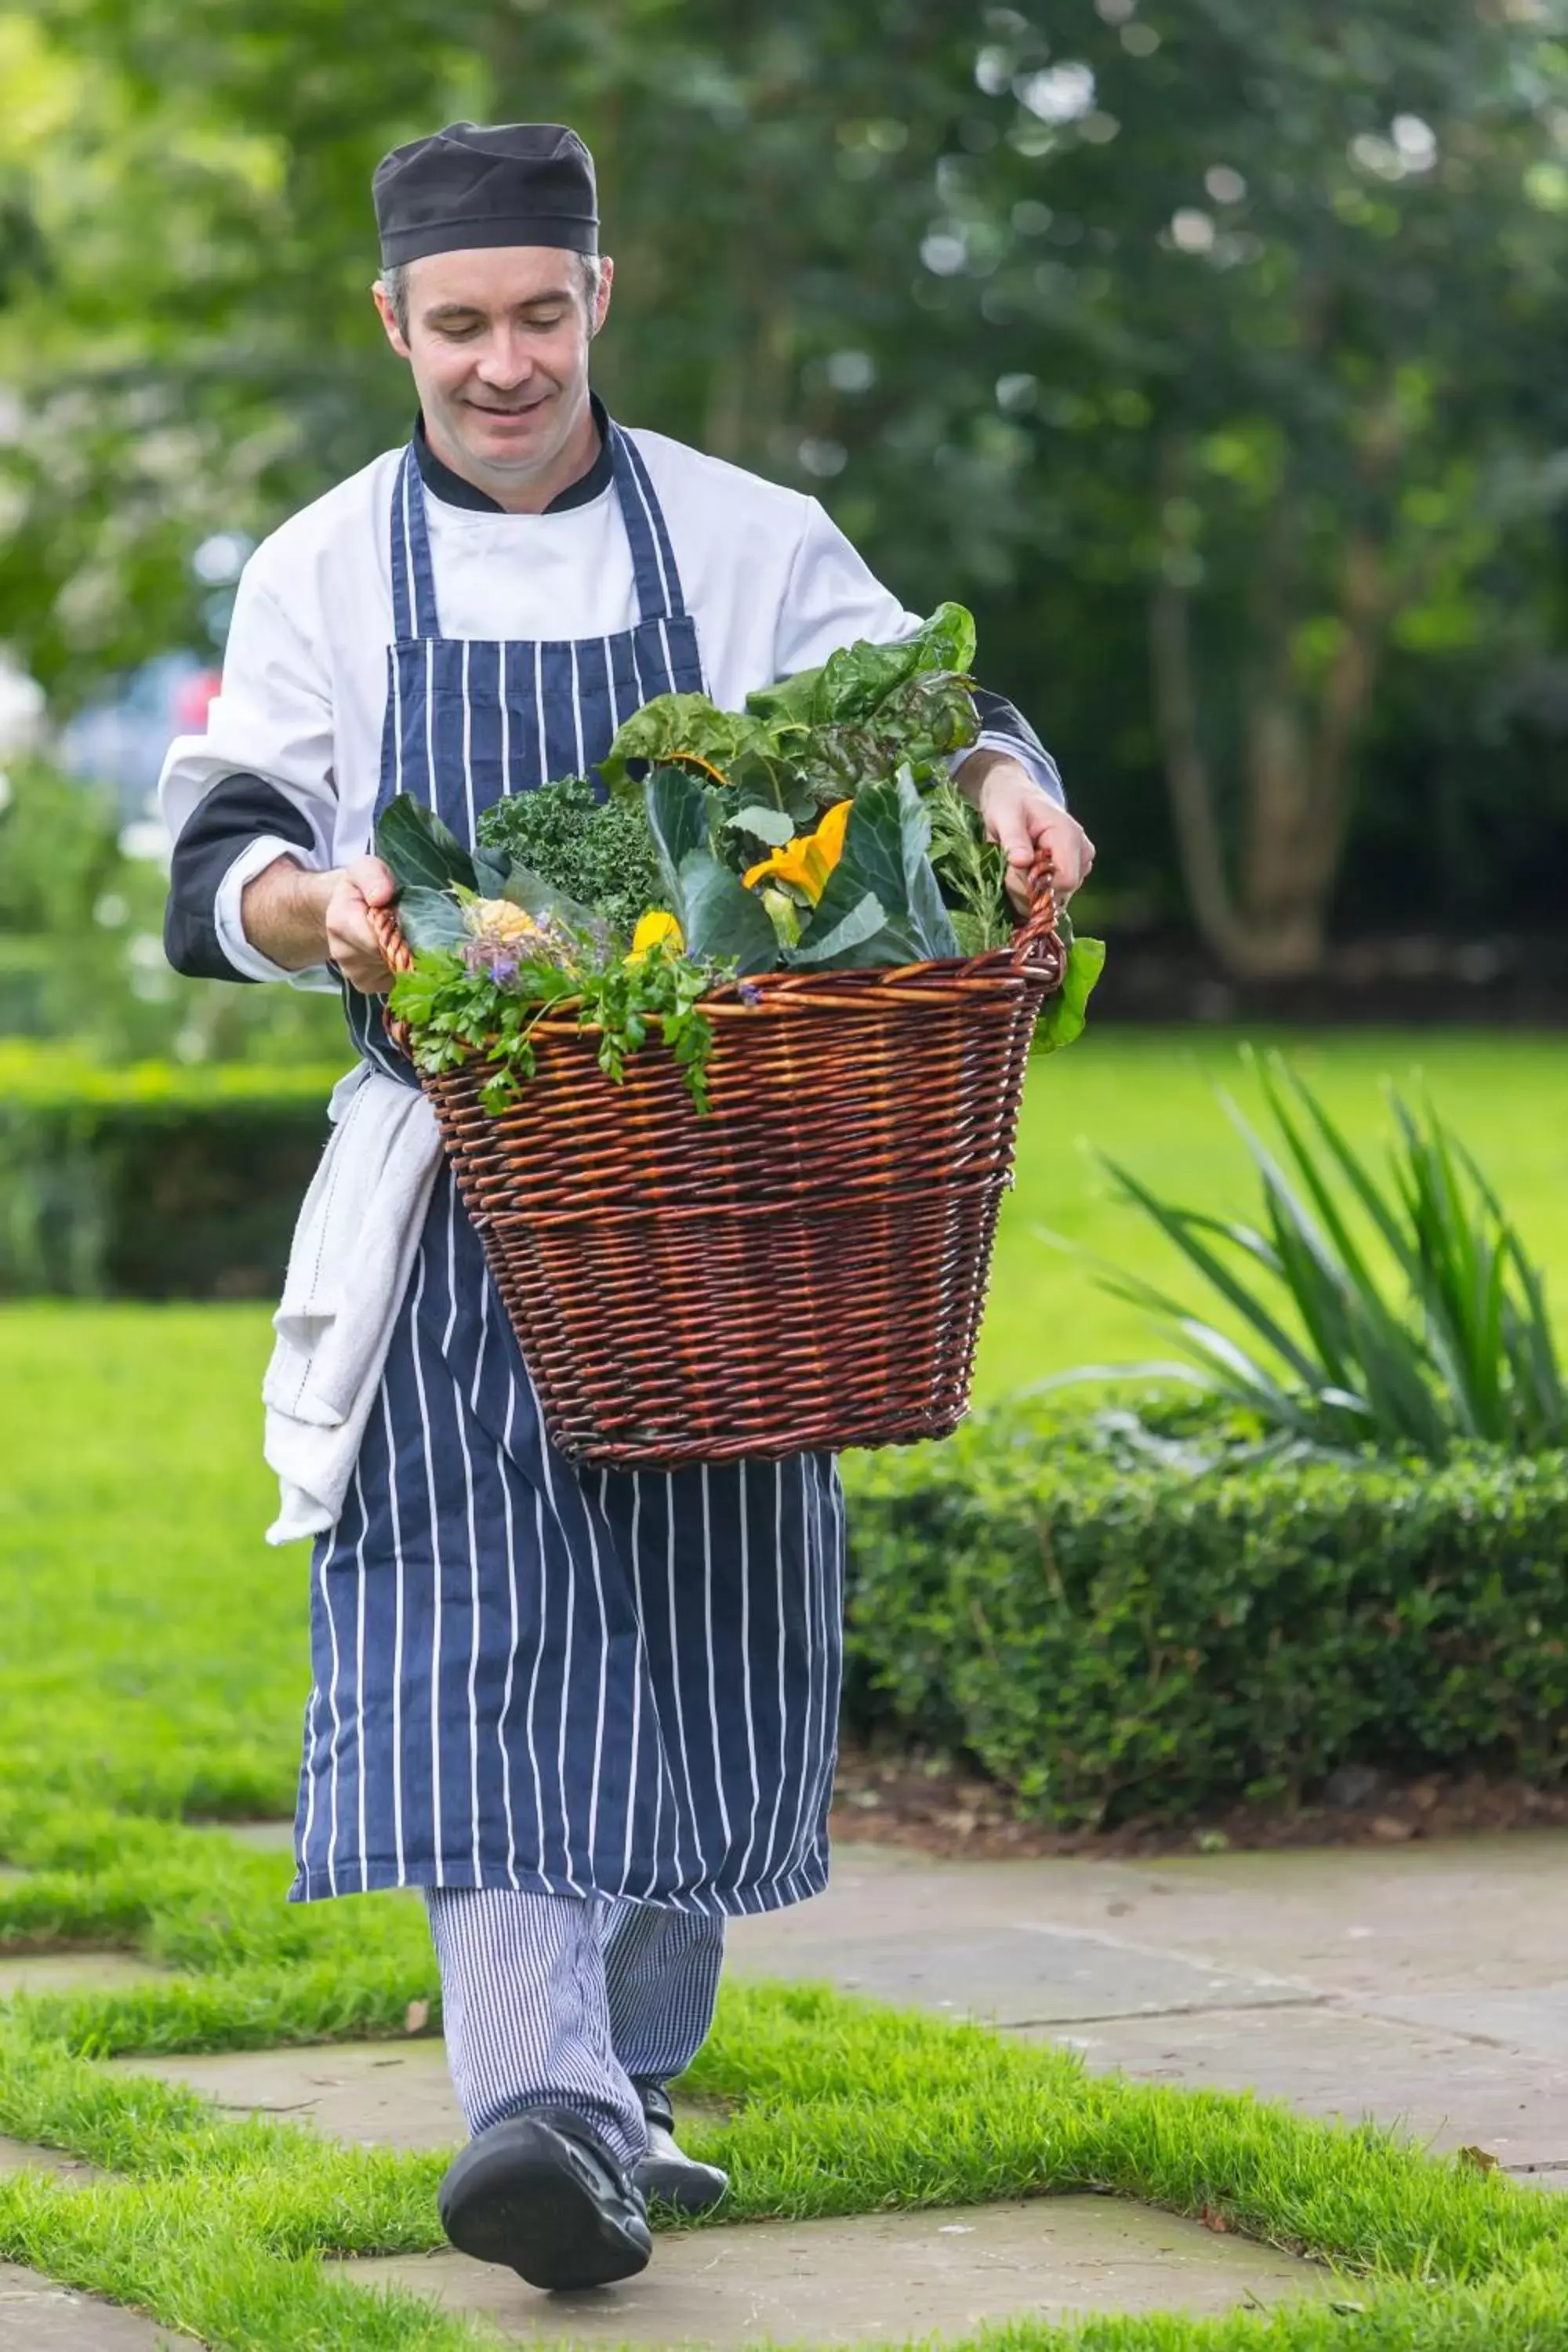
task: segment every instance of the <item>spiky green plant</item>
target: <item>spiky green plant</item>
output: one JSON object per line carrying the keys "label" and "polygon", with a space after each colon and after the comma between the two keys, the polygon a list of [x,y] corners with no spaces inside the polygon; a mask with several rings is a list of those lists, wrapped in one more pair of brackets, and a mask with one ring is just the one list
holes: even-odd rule
{"label": "spiky green plant", "polygon": [[1355,1152],[1307,1084],[1279,1054],[1252,1058],[1280,1140],[1270,1149],[1226,1096],[1220,1097],[1262,1177],[1262,1215],[1258,1226],[1165,1202],[1123,1166],[1104,1161],[1121,1195],[1153,1220],[1236,1319],[1225,1329],[1139,1277],[1104,1269],[1104,1286],[1150,1311],[1175,1339],[1205,1387],[1258,1414],[1270,1432],[1331,1445],[1373,1445],[1440,1458],[1457,1440],[1480,1440],[1522,1454],[1568,1444],[1568,1400],[1541,1275],[1474,1158],[1429,1108],[1420,1115],[1391,1095],[1395,1129],[1385,1175]]}

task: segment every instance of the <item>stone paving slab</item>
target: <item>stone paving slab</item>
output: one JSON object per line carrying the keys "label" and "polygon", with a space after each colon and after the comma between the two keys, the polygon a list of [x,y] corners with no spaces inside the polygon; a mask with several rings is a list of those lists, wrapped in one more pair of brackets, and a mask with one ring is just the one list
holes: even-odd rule
{"label": "stone paving slab", "polygon": [[801,1944],[952,1935],[957,1925],[975,1939],[1012,1920],[1063,1931],[1109,1936],[1126,1947],[1161,1951],[1230,1973],[1271,1978],[1313,1992],[1363,1996],[1561,1983],[1568,1944],[1568,1830],[1405,1844],[1166,1857],[1145,1862],[1068,1857],[1002,1862],[935,1861],[900,1849],[838,1846],[827,1894],[795,1909],[734,1923],[733,1949],[741,1964],[762,1973],[806,1974],[793,1954]]}
{"label": "stone paving slab", "polygon": [[59,1991],[113,1990],[139,1984],[164,1980],[167,1973],[126,1953],[97,1950],[0,1954],[0,2001],[21,1992],[42,1994]]}
{"label": "stone paving slab", "polygon": [[1507,2169],[1535,2174],[1568,2162],[1568,2069],[1521,2065],[1517,2056],[1448,2034],[1331,2007],[1308,2006],[1294,2010],[1219,2011],[1172,2019],[1110,2021],[1049,2038],[1080,2052],[1095,2069],[1114,2068],[1134,2080],[1255,2092],[1267,2100],[1283,2100],[1300,2111],[1353,2124],[1369,2116],[1439,2153],[1479,2145],[1496,2156]]}
{"label": "stone paving slab", "polygon": [[952,1906],[947,1932],[825,1937],[816,1942],[795,1937],[777,1949],[762,1937],[738,1936],[731,1963],[736,1975],[819,1977],[890,2002],[920,2005],[991,2024],[1016,2026],[1300,2000],[1302,1989],[1277,1979],[1222,1970],[1207,1962],[1129,1944],[1110,1936],[1059,1929],[1030,1918],[1005,1918],[982,1937],[971,1933],[961,1901]]}
{"label": "stone paving slab", "polygon": [[659,2237],[649,2270],[638,2279],[587,2294],[542,2294],[507,2271],[451,2253],[346,2263],[339,2273],[373,2285],[397,2284],[463,2314],[482,2315],[510,2338],[523,2342],[711,2347],[711,2352],[766,2342],[828,2347],[965,2336],[984,2323],[1025,2318],[1061,2322],[1089,2313],[1173,2311],[1205,2315],[1321,2295],[1332,2290],[1330,2273],[1240,2238],[1211,2234],[1198,2224],[1106,2198],[1062,2197],[1014,2204],[800,2222],[761,2222]]}
{"label": "stone paving slab", "polygon": [[122,2057],[108,2062],[115,2071],[151,2075],[193,2089],[231,2112],[268,2114],[281,2120],[309,2123],[344,2141],[416,2150],[457,2147],[467,2136],[452,2090],[442,2041],[412,2039],[405,2042],[364,2042],[196,2055]]}
{"label": "stone paving slab", "polygon": [[[416,2150],[455,2148],[468,2137],[447,2072],[444,2042],[427,2037],[395,2042],[364,2042],[195,2055],[124,2057],[107,2062],[117,2072],[147,2074],[195,2090],[233,2114],[258,2113],[310,2125],[348,2142]],[[715,2110],[677,2099],[678,2120]]]}
{"label": "stone paving slab", "polygon": [[96,2177],[95,2168],[79,2159],[56,2150],[0,2137],[0,2174],[27,2170],[42,2170],[62,2179],[87,2181]]}
{"label": "stone paving slab", "polygon": [[189,2352],[195,2339],[160,2328],[142,2316],[63,2286],[17,2266],[0,2262],[0,2352],[166,2352],[181,2347]]}
{"label": "stone paving slab", "polygon": [[1407,1992],[1373,1998],[1366,2005],[1374,2014],[1421,2027],[1461,2035],[1474,2042],[1513,2051],[1527,2051],[1541,2058],[1568,2068],[1568,1981],[1505,1990],[1479,1987],[1458,1992]]}

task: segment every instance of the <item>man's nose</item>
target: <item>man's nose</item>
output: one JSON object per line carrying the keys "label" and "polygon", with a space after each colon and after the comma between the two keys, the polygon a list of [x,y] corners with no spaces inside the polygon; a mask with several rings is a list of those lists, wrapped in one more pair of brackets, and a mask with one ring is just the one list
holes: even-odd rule
{"label": "man's nose", "polygon": [[533,362],[525,339],[515,331],[497,333],[488,342],[479,361],[477,372],[483,382],[497,390],[512,390],[521,384],[533,373]]}

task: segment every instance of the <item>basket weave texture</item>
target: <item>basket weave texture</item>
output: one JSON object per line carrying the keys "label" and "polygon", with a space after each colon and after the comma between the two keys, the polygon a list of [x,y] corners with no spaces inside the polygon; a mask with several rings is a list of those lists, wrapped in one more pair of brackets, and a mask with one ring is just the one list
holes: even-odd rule
{"label": "basket weave texture", "polygon": [[[671,1055],[655,1044],[628,1057],[620,1086],[598,1069],[596,1035],[559,1018],[533,1029],[536,1066],[513,1106],[493,1117],[479,1099],[487,1064],[420,1078],[436,1111],[457,1181],[534,1381],[549,1435],[574,1463],[631,1471],[908,1442],[951,1433],[966,1411],[998,1207],[1011,1177],[1023,1081],[1037,1014],[1066,968],[1046,858],[1032,876],[1031,911],[1010,948],[975,960],[868,971],[767,974],[705,1003],[716,1033],[709,1069],[711,1115],[697,1115]],[[393,916],[374,915],[390,970],[413,962]]]}

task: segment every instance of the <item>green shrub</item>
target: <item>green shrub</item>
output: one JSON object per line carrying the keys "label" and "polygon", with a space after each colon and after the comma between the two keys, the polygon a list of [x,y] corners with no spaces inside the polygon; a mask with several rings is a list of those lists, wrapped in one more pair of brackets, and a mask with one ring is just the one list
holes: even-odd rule
{"label": "green shrub", "polygon": [[110,1070],[55,1048],[0,1039],[0,1294],[47,1293],[151,1297],[270,1297],[279,1289],[294,1217],[324,1142],[326,1097],[338,1072],[317,1066],[279,1070],[247,1065],[177,1067],[153,1063]]}
{"label": "green shrub", "polygon": [[1477,1448],[1440,1466],[1363,1458],[1251,1461],[1194,1469],[1180,1445],[1133,1461],[1096,1437],[1093,1422],[1010,1411],[977,1419],[946,1444],[860,1458],[852,1465],[849,1720],[969,1752],[1034,1815],[1068,1826],[1139,1816],[1178,1820],[1248,1798],[1296,1801],[1348,1761],[1406,1771],[1473,1765],[1552,1782],[1568,1768],[1568,1455],[1516,1458]]}

